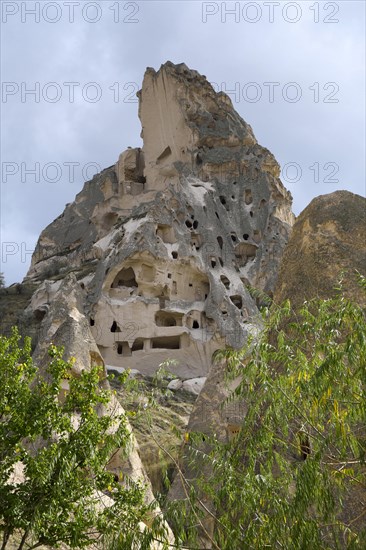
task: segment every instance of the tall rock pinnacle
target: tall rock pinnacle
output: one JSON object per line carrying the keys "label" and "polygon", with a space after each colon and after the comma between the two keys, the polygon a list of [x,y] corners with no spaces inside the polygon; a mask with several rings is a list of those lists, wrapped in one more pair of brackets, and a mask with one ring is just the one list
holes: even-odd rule
{"label": "tall rock pinnacle", "polygon": [[178,177],[183,170],[187,175],[202,173],[201,167],[205,160],[212,164],[214,158],[207,155],[207,151],[217,148],[228,148],[255,145],[256,141],[250,126],[246,124],[234,110],[230,98],[222,92],[217,94],[207,80],[196,71],[190,70],[185,64],[175,65],[168,62],[157,72],[149,67],[146,71],[142,89],[139,93],[139,114],[142,125],[143,149],[146,167],[145,172],[149,188],[164,184],[164,176],[171,178]]}

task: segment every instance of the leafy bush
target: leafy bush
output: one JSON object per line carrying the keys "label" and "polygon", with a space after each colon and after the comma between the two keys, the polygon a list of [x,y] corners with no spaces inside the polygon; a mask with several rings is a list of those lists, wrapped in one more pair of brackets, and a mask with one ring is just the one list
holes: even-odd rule
{"label": "leafy bush", "polygon": [[[177,510],[178,503],[174,503],[172,516],[178,539],[187,544],[196,544],[198,532],[203,540],[208,538],[213,548],[224,550],[279,548],[290,550],[344,548],[366,548],[366,465],[366,333],[365,310],[343,296],[341,289],[333,299],[308,301],[295,313],[288,302],[277,308],[273,307],[263,320],[264,328],[251,338],[246,347],[239,351],[230,349],[218,352],[217,357],[225,362],[231,377],[240,379],[240,383],[229,399],[238,401],[245,412],[237,434],[228,441],[220,441],[215,437],[199,434],[188,434],[189,480],[184,481],[187,496],[182,511]],[[183,518],[183,512],[189,516],[185,521],[174,521],[178,517]],[[365,279],[360,276],[360,285],[365,290]],[[210,516],[214,510],[214,523]]]}
{"label": "leafy bush", "polygon": [[42,376],[30,357],[30,339],[26,338],[23,347],[19,347],[19,334],[14,328],[11,338],[0,337],[0,530],[3,534],[2,550],[13,540],[19,540],[19,550],[44,545],[55,547],[61,542],[78,549],[97,542],[107,549],[110,540],[118,541],[118,548],[129,550],[135,546],[147,549],[155,536],[164,538],[164,527],[157,520],[153,521],[154,529],[141,530],[141,522],[152,521],[152,506],[146,506],[144,499],[144,486],[129,479],[118,479],[106,469],[111,456],[119,449],[128,453],[130,435],[124,415],[101,415],[101,409],[110,402],[111,392],[101,387],[100,380],[102,372],[100,368],[92,368],[90,372],[84,371],[78,379],[71,375],[72,363],[62,360],[63,350],[51,345],[49,350],[50,362],[46,373]]}

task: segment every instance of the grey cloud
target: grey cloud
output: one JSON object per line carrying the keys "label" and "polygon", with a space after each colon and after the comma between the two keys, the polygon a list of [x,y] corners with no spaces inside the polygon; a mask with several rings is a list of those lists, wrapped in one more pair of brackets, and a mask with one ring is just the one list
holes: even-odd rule
{"label": "grey cloud", "polygon": [[[125,2],[120,2],[120,23],[113,23],[112,1],[99,2],[103,13],[101,20],[94,24],[86,22],[79,15],[71,25],[64,17],[57,23],[22,23],[16,15],[3,24],[3,63],[2,80],[6,82],[46,83],[54,81],[61,85],[63,98],[55,103],[27,101],[23,104],[17,95],[2,104],[2,162],[34,164],[77,162],[82,166],[89,162],[97,162],[102,168],[114,163],[123,149],[141,144],[137,105],[129,94],[140,86],[146,66],[158,67],[167,60],[182,62],[206,75],[210,81],[231,91],[239,83],[239,102],[234,93],[229,94],[242,117],[251,124],[258,140],[273,152],[282,166],[292,162],[300,166],[303,175],[297,182],[283,180],[294,196],[294,210],[297,215],[316,195],[343,188],[364,195],[364,53],[361,47],[365,40],[363,24],[365,7],[362,2],[337,2],[339,23],[324,23],[324,6],[319,3],[319,23],[314,23],[314,12],[309,10],[309,3],[301,2],[302,18],[292,25],[278,16],[272,24],[264,15],[258,23],[235,22],[233,16],[222,23],[219,14],[208,18],[207,23],[202,23],[202,2],[139,2],[138,23],[121,22],[132,12]],[[70,182],[65,169],[58,183],[34,182],[30,176],[22,184],[20,171],[1,185],[2,221],[2,241],[33,246],[41,230],[57,216],[83,186],[83,174],[79,168],[75,182]],[[23,279],[31,256],[22,257],[20,253],[1,258],[7,284]],[[88,82],[97,82],[102,90],[102,98],[96,103],[87,102],[79,90]],[[301,87],[302,97],[296,104],[282,99],[283,85],[294,81]],[[258,102],[249,102],[243,93],[248,82],[260,84],[262,96]],[[335,82],[339,86],[338,103],[325,103],[324,99],[331,89],[323,89],[327,82]],[[80,82],[80,87],[75,89],[75,103],[66,100],[64,82]],[[279,82],[273,102],[269,102],[265,82]],[[324,167],[331,162],[337,163],[339,171],[330,182],[331,169]],[[314,102],[315,91],[308,88],[319,82],[319,102]],[[314,162],[319,164],[318,182],[315,176]],[[115,96],[117,86],[119,93],[118,102]],[[263,3],[257,2],[265,14]],[[210,3],[220,7],[222,2]],[[229,9],[236,3],[228,2]]]}

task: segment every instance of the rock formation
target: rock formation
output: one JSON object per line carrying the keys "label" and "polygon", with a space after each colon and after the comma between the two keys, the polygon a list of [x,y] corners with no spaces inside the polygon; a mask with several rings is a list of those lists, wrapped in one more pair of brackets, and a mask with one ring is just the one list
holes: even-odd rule
{"label": "rock formation", "polygon": [[355,270],[366,276],[366,199],[347,191],[337,191],[331,194],[318,196],[307,206],[297,219],[293,227],[292,234],[284,254],[275,291],[275,300],[279,303],[289,298],[295,307],[304,301],[315,297],[328,298],[334,294],[334,289],[339,283],[342,276],[343,284],[349,295],[359,301],[360,294],[355,275]]}
{"label": "rock formation", "polygon": [[[147,69],[138,97],[143,143],[143,148],[129,148],[121,154],[116,164],[104,170],[87,183],[75,199],[41,234],[24,285],[38,285],[26,312],[30,324],[39,326],[39,344],[35,353],[41,362],[45,347],[52,337],[55,343],[66,345],[67,355],[76,355],[76,370],[99,362],[112,369],[131,368],[152,376],[162,362],[173,359],[170,369],[178,379],[177,385],[200,394],[189,428],[226,433],[239,419],[221,415],[220,405],[226,394],[223,383],[224,369],[218,365],[211,371],[213,353],[226,345],[238,348],[244,344],[258,313],[257,304],[250,291],[254,287],[272,295],[282,255],[294,218],[291,209],[292,197],[279,180],[280,168],[272,154],[257,143],[251,128],[235,111],[229,97],[222,92],[216,93],[205,77],[183,64],[177,65],[167,62],[158,71]],[[144,471],[134,447],[128,469],[132,475],[145,477]],[[111,467],[117,470],[126,466],[118,455]],[[177,482],[170,493],[178,499],[182,496]]]}
{"label": "rock formation", "polygon": [[[258,326],[258,302],[254,297],[253,288],[265,292],[279,301],[289,297],[295,304],[314,295],[326,297],[336,283],[340,269],[352,267],[365,272],[365,200],[344,191],[316,198],[296,221],[289,245],[285,249],[294,220],[291,208],[291,196],[279,179],[280,169],[272,154],[257,143],[251,128],[235,111],[229,97],[224,92],[216,93],[204,76],[182,64],[177,65],[167,62],[157,71],[148,67],[138,96],[143,148],[129,148],[120,155],[118,161],[86,183],[75,199],[40,235],[27,276],[19,288],[24,290],[22,306],[31,298],[22,320],[38,344],[35,353],[36,360],[42,365],[49,340],[65,347],[67,357],[76,356],[75,373],[94,364],[117,370],[124,368],[136,369],[145,375],[153,375],[162,362],[174,359],[168,368],[175,374],[168,387],[176,392],[183,388],[198,394],[187,430],[215,433],[221,439],[229,438],[235,433],[245,411],[220,407],[229,393],[224,383],[225,365],[212,363],[213,352],[227,345],[239,349]],[[115,470],[126,469],[134,476],[147,479],[135,445],[126,463],[118,454],[110,467]],[[178,477],[170,490],[170,499],[185,498]],[[14,319],[9,307],[4,309],[6,319]],[[14,292],[5,297],[11,306]],[[154,498],[149,488],[148,498]]]}
{"label": "rock formation", "polygon": [[[45,371],[49,361],[48,348],[51,343],[64,349],[64,360],[75,359],[72,370],[72,375],[78,377],[83,370],[89,370],[94,366],[104,367],[101,373],[100,383],[102,387],[108,387],[107,374],[104,363],[90,330],[89,324],[82,312],[83,304],[83,295],[74,275],[70,274],[64,278],[50,305],[48,314],[43,322],[38,344],[33,355],[33,359],[41,371]],[[136,444],[132,436],[130,452],[127,457],[118,452],[114,455],[113,460],[109,465],[109,470],[118,475],[122,470],[135,480],[144,479],[147,486],[147,498],[150,502],[153,498],[148,479],[146,475],[137,451]],[[100,408],[99,415],[109,415],[116,418],[125,412],[113,394],[109,404]],[[62,385],[62,392],[67,392],[69,384],[65,379]]]}
{"label": "rock formation", "polygon": [[67,205],[64,212],[42,232],[25,282],[42,282],[32,299],[31,309],[38,316],[43,316],[65,274],[73,272],[83,290],[84,312],[88,319],[93,336],[106,365],[116,368],[135,368],[146,374],[154,374],[158,365],[169,358],[178,361],[172,369],[179,378],[188,379],[206,376],[210,369],[213,352],[227,344],[238,348],[244,343],[250,319],[258,310],[248,291],[250,285],[272,293],[279,264],[293,220],[290,195],[279,180],[280,169],[272,154],[257,143],[251,129],[235,111],[228,96],[222,92],[216,93],[205,77],[181,64],[176,66],[168,62],[157,71],[147,69],[139,96],[139,114],[142,126],[143,149],[129,149],[121,154],[117,163],[87,182],[72,204]]}

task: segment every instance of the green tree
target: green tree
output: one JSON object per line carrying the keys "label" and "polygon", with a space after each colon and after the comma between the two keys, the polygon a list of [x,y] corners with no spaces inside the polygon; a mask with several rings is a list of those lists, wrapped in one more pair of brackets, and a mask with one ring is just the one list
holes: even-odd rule
{"label": "green tree", "polygon": [[[196,468],[196,478],[193,484],[185,479],[187,499],[193,506],[189,524],[200,522],[207,511],[200,506],[200,501],[211,502],[215,515],[215,526],[212,538],[212,547],[222,550],[277,548],[286,550],[356,548],[366,548],[366,320],[364,308],[348,299],[339,291],[334,299],[310,301],[295,313],[287,302],[278,308],[272,308],[264,319],[264,329],[250,339],[247,346],[239,351],[225,350],[218,353],[218,359],[225,360],[230,377],[240,378],[240,383],[229,399],[239,401],[246,411],[238,434],[226,443],[206,436],[202,446],[202,434],[189,434],[191,462],[202,465]],[[194,543],[196,529],[188,529],[174,502],[172,518],[179,540]],[[365,292],[365,279],[360,277],[360,284]],[[204,477],[199,475],[200,470],[206,472]]]}
{"label": "green tree", "polygon": [[5,288],[5,280],[4,275],[1,271],[0,274],[0,289],[3,288]]}
{"label": "green tree", "polygon": [[[165,527],[153,516],[152,507],[144,504],[144,486],[129,479],[117,480],[105,468],[116,449],[128,450],[130,435],[124,416],[100,415],[100,409],[110,401],[110,391],[100,387],[101,370],[95,367],[89,372],[83,371],[79,379],[70,375],[72,363],[62,360],[62,349],[51,346],[49,350],[50,361],[46,375],[41,376],[30,355],[30,339],[26,338],[23,347],[19,347],[19,334],[14,328],[11,338],[0,337],[0,530],[3,534],[1,549],[17,541],[19,550],[44,545],[55,547],[61,542],[73,548],[80,548],[99,543],[106,549],[111,539],[118,549],[148,548],[153,538],[165,538]],[[61,390],[61,382],[68,380],[69,388],[64,396]],[[141,531],[141,522],[148,521],[154,526]]]}

